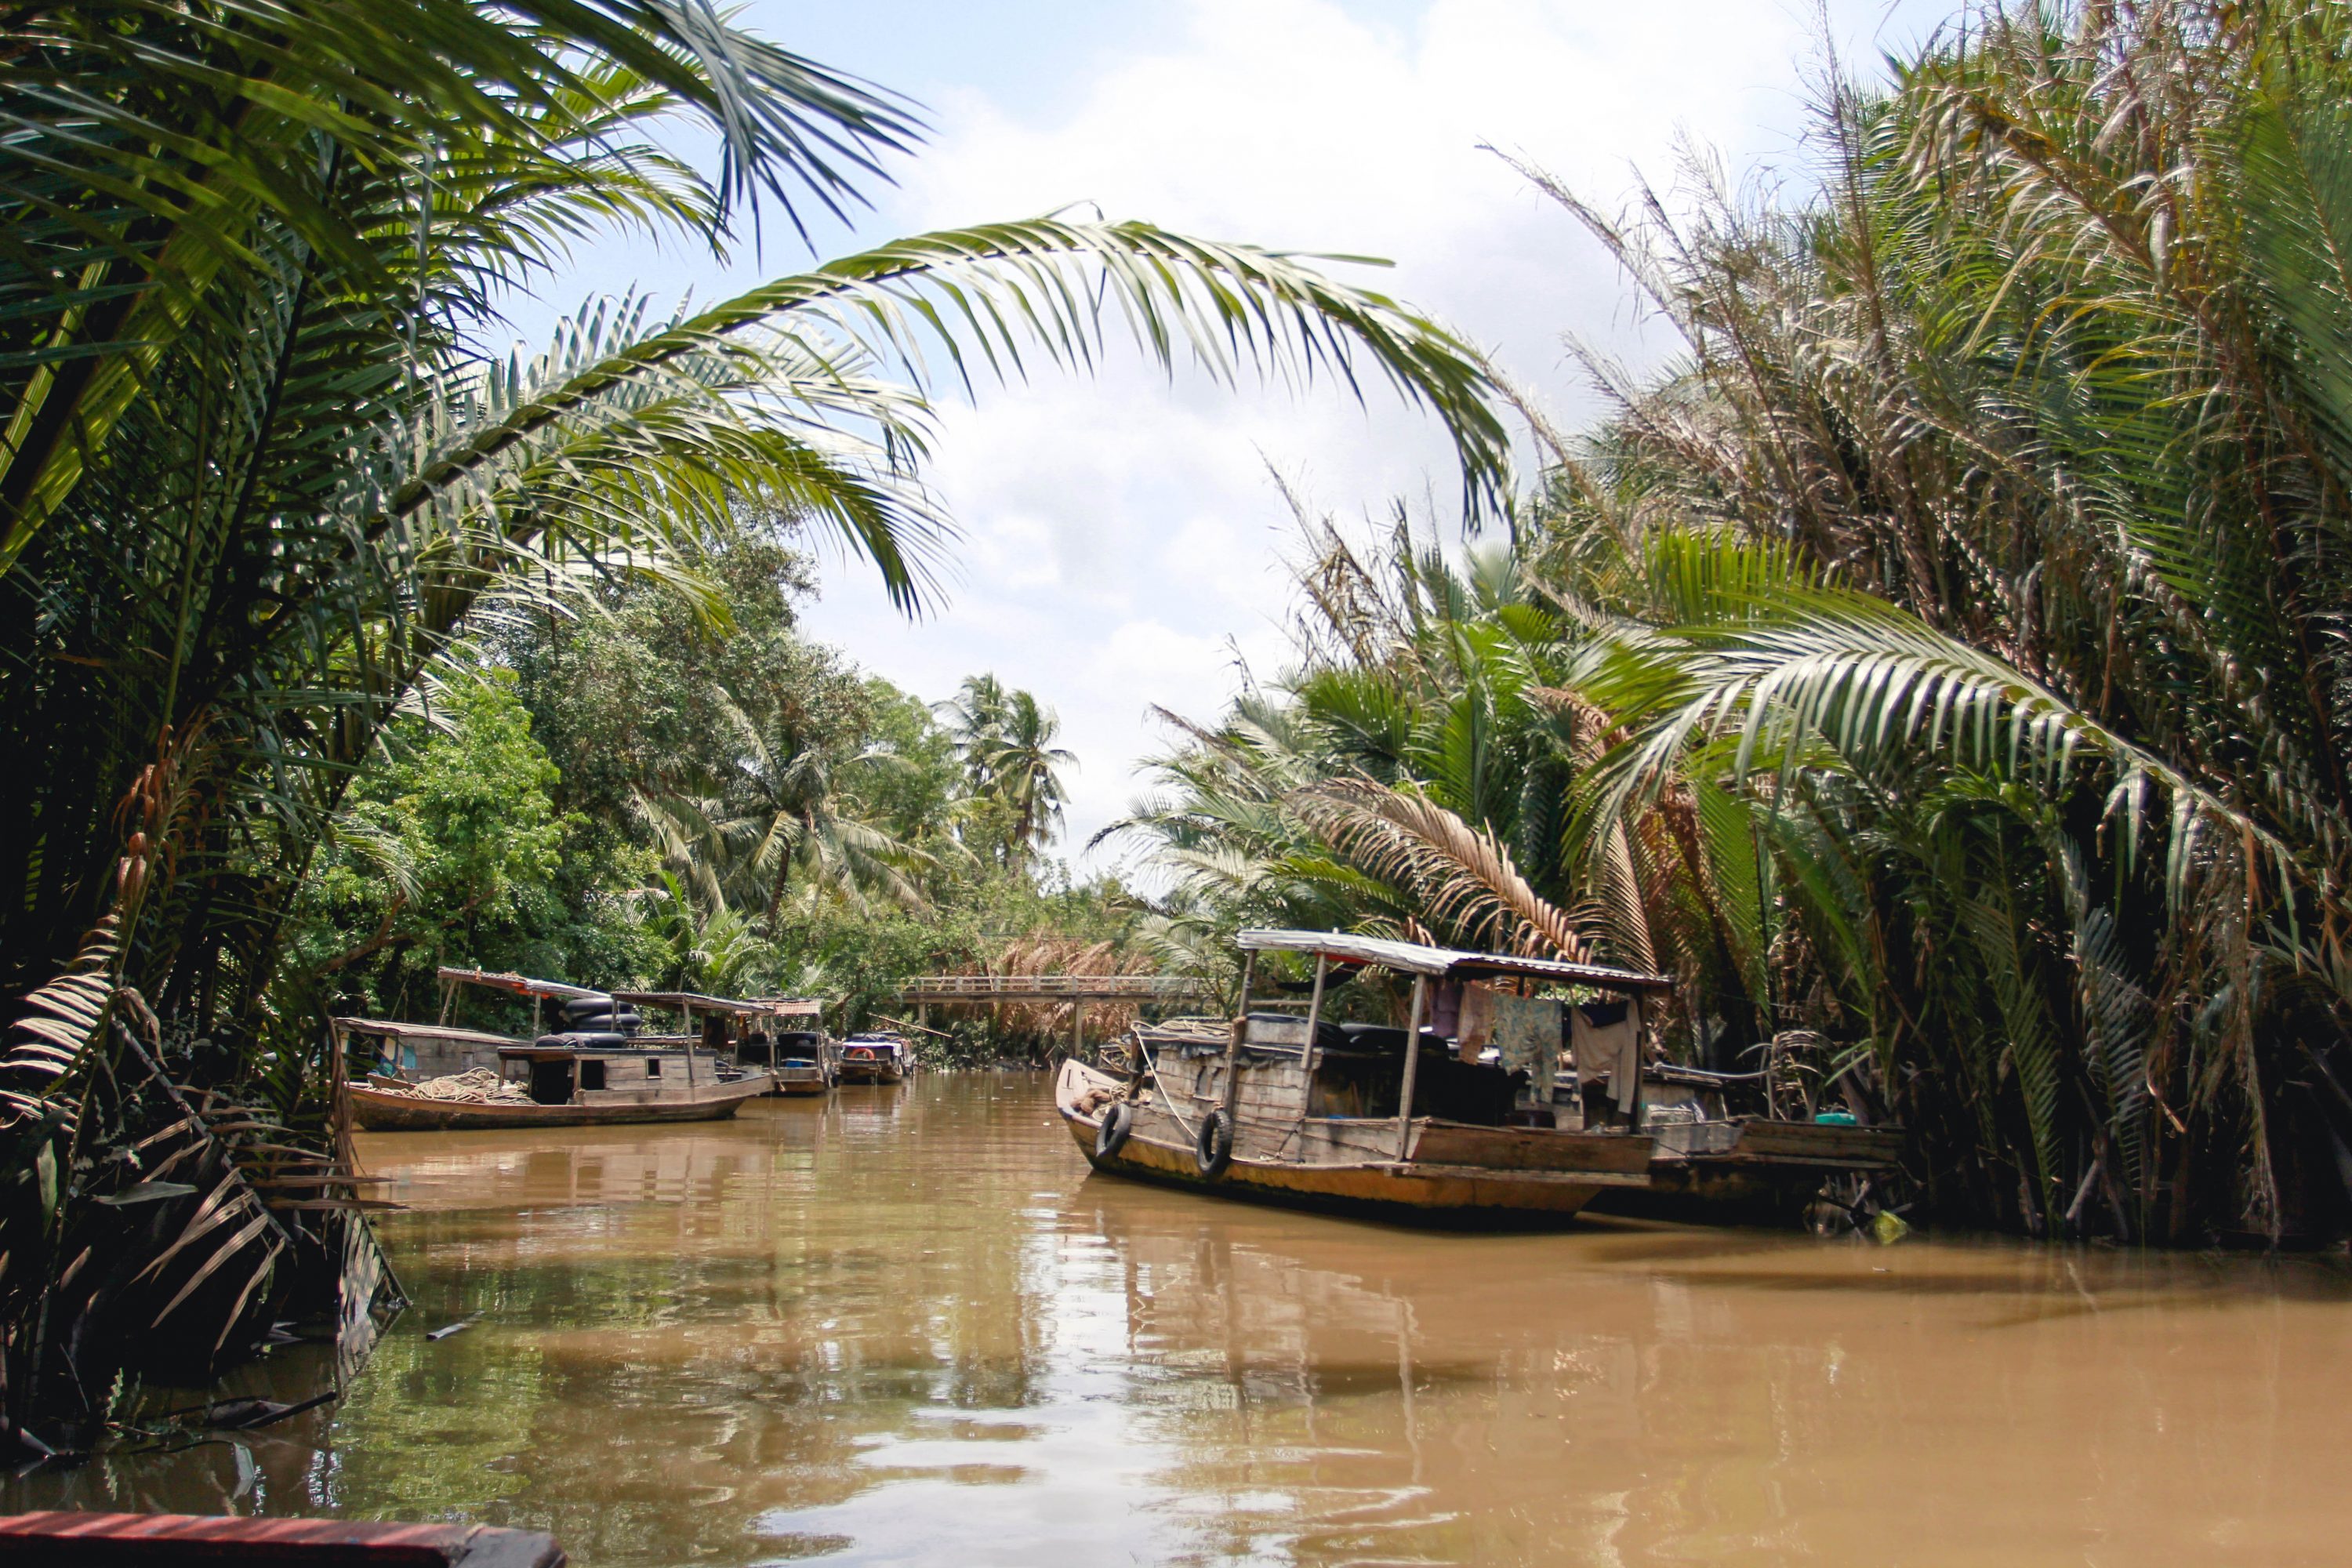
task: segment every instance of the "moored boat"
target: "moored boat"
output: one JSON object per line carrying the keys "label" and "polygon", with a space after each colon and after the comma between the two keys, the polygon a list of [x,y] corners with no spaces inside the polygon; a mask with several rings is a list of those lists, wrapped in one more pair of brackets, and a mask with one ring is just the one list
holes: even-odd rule
{"label": "moored boat", "polygon": [[[374,1072],[348,1089],[356,1125],[374,1131],[478,1130],[719,1120],[734,1115],[745,1100],[769,1092],[772,1077],[698,1047],[693,1036],[639,1037],[640,1015],[615,994],[519,975],[444,968],[444,983],[478,984],[531,998],[535,1018],[551,1000],[558,1006],[563,1028],[526,1042],[465,1031],[356,1019],[337,1020],[343,1034],[384,1041],[394,1073]],[[396,1068],[415,1065],[413,1044],[419,1041],[468,1053],[464,1060],[494,1049],[496,1072],[478,1064],[456,1074],[413,1081]]]}
{"label": "moored boat", "polygon": [[381,1077],[350,1087],[353,1118],[361,1129],[376,1131],[483,1130],[720,1120],[734,1115],[745,1101],[769,1092],[772,1078],[762,1070],[746,1072],[697,1050],[568,1043],[551,1036],[532,1044],[506,1047],[500,1052],[506,1082],[521,1092],[456,1099],[418,1092],[420,1088]]}
{"label": "moored boat", "polygon": [[773,1093],[789,1097],[814,1097],[829,1093],[839,1080],[840,1057],[838,1045],[822,1030],[777,1031],[772,1037]]}
{"label": "moored boat", "polygon": [[913,1068],[912,1046],[901,1037],[886,1034],[853,1034],[840,1047],[840,1079],[843,1083],[877,1085],[903,1083]]}
{"label": "moored boat", "polygon": [[[1550,1107],[1551,1079],[1572,1026],[1564,1003],[1534,993],[1558,987],[1634,1000],[1672,988],[1666,978],[1592,965],[1446,949],[1335,933],[1244,931],[1238,939],[1244,954],[1239,1016],[1222,1028],[1135,1028],[1124,1075],[1067,1060],[1056,1083],[1056,1108],[1094,1169],[1224,1195],[1424,1221],[1573,1215],[1604,1190],[1647,1185],[1654,1139],[1628,1126],[1560,1129]],[[1328,994],[1369,970],[1411,982],[1404,1028],[1327,1018]],[[1254,977],[1265,952],[1285,952],[1313,961],[1311,993],[1304,1001],[1271,993],[1255,1011]]]}

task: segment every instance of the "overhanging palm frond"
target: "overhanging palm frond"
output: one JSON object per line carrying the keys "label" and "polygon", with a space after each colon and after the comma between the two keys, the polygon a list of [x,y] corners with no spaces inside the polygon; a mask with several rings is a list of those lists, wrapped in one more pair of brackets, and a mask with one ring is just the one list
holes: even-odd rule
{"label": "overhanging palm frond", "polygon": [[1460,930],[1468,941],[1490,942],[1504,950],[1582,961],[1588,949],[1568,916],[1529,888],[1501,843],[1423,796],[1361,780],[1340,780],[1297,793],[1286,799],[1287,807],[1346,857],[1385,883],[1409,890],[1408,911],[1426,925]]}
{"label": "overhanging palm frond", "polygon": [[920,382],[929,382],[929,355],[941,354],[968,388],[976,363],[1003,380],[1025,376],[1031,352],[1067,370],[1095,367],[1119,323],[1158,363],[1173,367],[1181,350],[1223,382],[1249,368],[1303,385],[1328,375],[1361,397],[1360,362],[1444,420],[1456,446],[1467,516],[1484,520],[1500,501],[1507,468],[1508,435],[1490,405],[1492,388],[1472,353],[1448,331],[1384,296],[1328,280],[1308,262],[1361,258],[1301,257],[1190,238],[1141,222],[1105,224],[1046,218],[912,236],[747,291],[636,342],[569,390],[515,410],[510,435],[486,431],[481,443],[491,447],[559,415],[565,401],[682,354],[709,352],[729,336],[763,326],[816,342],[828,330],[888,352]]}
{"label": "overhanging palm frond", "polygon": [[[1605,766],[1614,793],[1603,815],[1615,815],[1670,773],[1693,746],[1727,737],[1737,742],[1727,759],[1734,773],[1800,766],[1809,747],[1823,744],[1852,763],[1927,751],[2063,786],[2084,758],[2109,769],[2108,810],[2120,819],[2123,844],[2139,844],[2152,795],[2170,797],[2169,859],[2178,879],[2202,835],[2213,831],[2258,847],[2284,880],[2306,881],[2277,825],[2264,822],[2149,749],[2108,727],[1987,651],[1935,630],[1914,616],[1873,595],[1794,583],[1723,595],[1716,620],[1669,628],[1654,639],[1622,640],[1594,649],[1579,689],[1622,715],[1647,716]],[[2332,813],[2316,802],[2292,831],[2343,842]]]}

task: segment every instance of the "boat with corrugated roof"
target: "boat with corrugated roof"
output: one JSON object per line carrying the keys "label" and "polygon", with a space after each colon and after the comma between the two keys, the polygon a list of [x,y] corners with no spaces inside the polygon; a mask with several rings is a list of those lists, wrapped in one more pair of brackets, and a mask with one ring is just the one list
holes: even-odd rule
{"label": "boat with corrugated roof", "polygon": [[[1418,1220],[1574,1215],[1604,1191],[1646,1186],[1656,1142],[1632,1117],[1563,1127],[1552,1098],[1565,1054],[1603,1052],[1640,1035],[1642,1003],[1672,991],[1670,978],[1587,963],[1463,951],[1346,933],[1253,930],[1238,934],[1244,959],[1237,1016],[1217,1026],[1136,1026],[1122,1071],[1067,1060],[1055,1084],[1058,1112],[1094,1169],[1220,1195]],[[1586,1006],[1611,1019],[1605,1026],[1579,1022]]]}

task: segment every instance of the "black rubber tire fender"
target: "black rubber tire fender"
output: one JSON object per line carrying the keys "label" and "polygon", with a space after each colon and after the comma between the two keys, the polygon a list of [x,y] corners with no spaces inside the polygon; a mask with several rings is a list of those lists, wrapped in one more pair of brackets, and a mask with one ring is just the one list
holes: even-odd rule
{"label": "black rubber tire fender", "polygon": [[569,1017],[566,1022],[566,1032],[625,1033],[637,1029],[642,1026],[642,1016],[634,1010],[623,1010],[616,1013],[594,1013]]}
{"label": "black rubber tire fender", "polygon": [[1095,1145],[1096,1155],[1100,1158],[1109,1158],[1117,1155],[1131,1135],[1135,1118],[1134,1108],[1130,1102],[1120,1100],[1113,1103],[1104,1111]]}
{"label": "black rubber tire fender", "polygon": [[1233,1159],[1234,1124],[1230,1113],[1222,1108],[1210,1112],[1202,1121],[1195,1141],[1196,1167],[1202,1178],[1215,1180],[1225,1173]]}

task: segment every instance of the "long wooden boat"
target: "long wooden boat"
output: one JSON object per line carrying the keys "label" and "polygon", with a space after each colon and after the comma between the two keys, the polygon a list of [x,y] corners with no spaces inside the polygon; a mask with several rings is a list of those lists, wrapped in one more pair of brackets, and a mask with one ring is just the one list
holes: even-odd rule
{"label": "long wooden boat", "polygon": [[[1334,933],[1248,931],[1238,938],[1244,953],[1241,1016],[1221,1031],[1136,1029],[1124,1075],[1068,1060],[1056,1081],[1056,1108],[1094,1169],[1228,1196],[1426,1222],[1573,1215],[1606,1190],[1647,1185],[1654,1140],[1630,1128],[1559,1129],[1549,1107],[1551,1066],[1567,1042],[1566,1010],[1526,994],[1546,985],[1637,995],[1670,989],[1666,978],[1584,964],[1457,951]],[[1461,1030],[1465,988],[1477,988],[1481,1002],[1507,985],[1520,1033],[1551,1020],[1538,1074],[1485,1061],[1475,1033]],[[1412,979],[1405,1028],[1330,1025],[1324,1016],[1326,993],[1368,968]],[[1274,951],[1313,960],[1312,994],[1303,1002],[1273,994],[1254,1013],[1251,994],[1260,955]],[[1459,1036],[1423,1027],[1452,1016]]]}
{"label": "long wooden boat", "polygon": [[268,1563],[300,1568],[563,1568],[567,1556],[550,1536],[533,1531],[449,1522],[404,1523],[320,1519],[304,1520],[53,1510],[0,1517],[0,1554],[15,1568],[142,1568],[146,1564]]}
{"label": "long wooden boat", "polygon": [[556,1036],[499,1049],[509,1080],[526,1087],[530,1100],[457,1100],[432,1099],[404,1090],[384,1080],[350,1089],[353,1119],[362,1129],[376,1131],[457,1131],[709,1121],[732,1117],[745,1101],[769,1092],[772,1077],[764,1071],[741,1072],[699,1051],[604,1044],[586,1045]]}
{"label": "long wooden boat", "polygon": [[908,1042],[898,1036],[876,1034],[852,1035],[840,1047],[840,1081],[850,1084],[882,1085],[903,1083],[912,1068],[912,1051]]}

